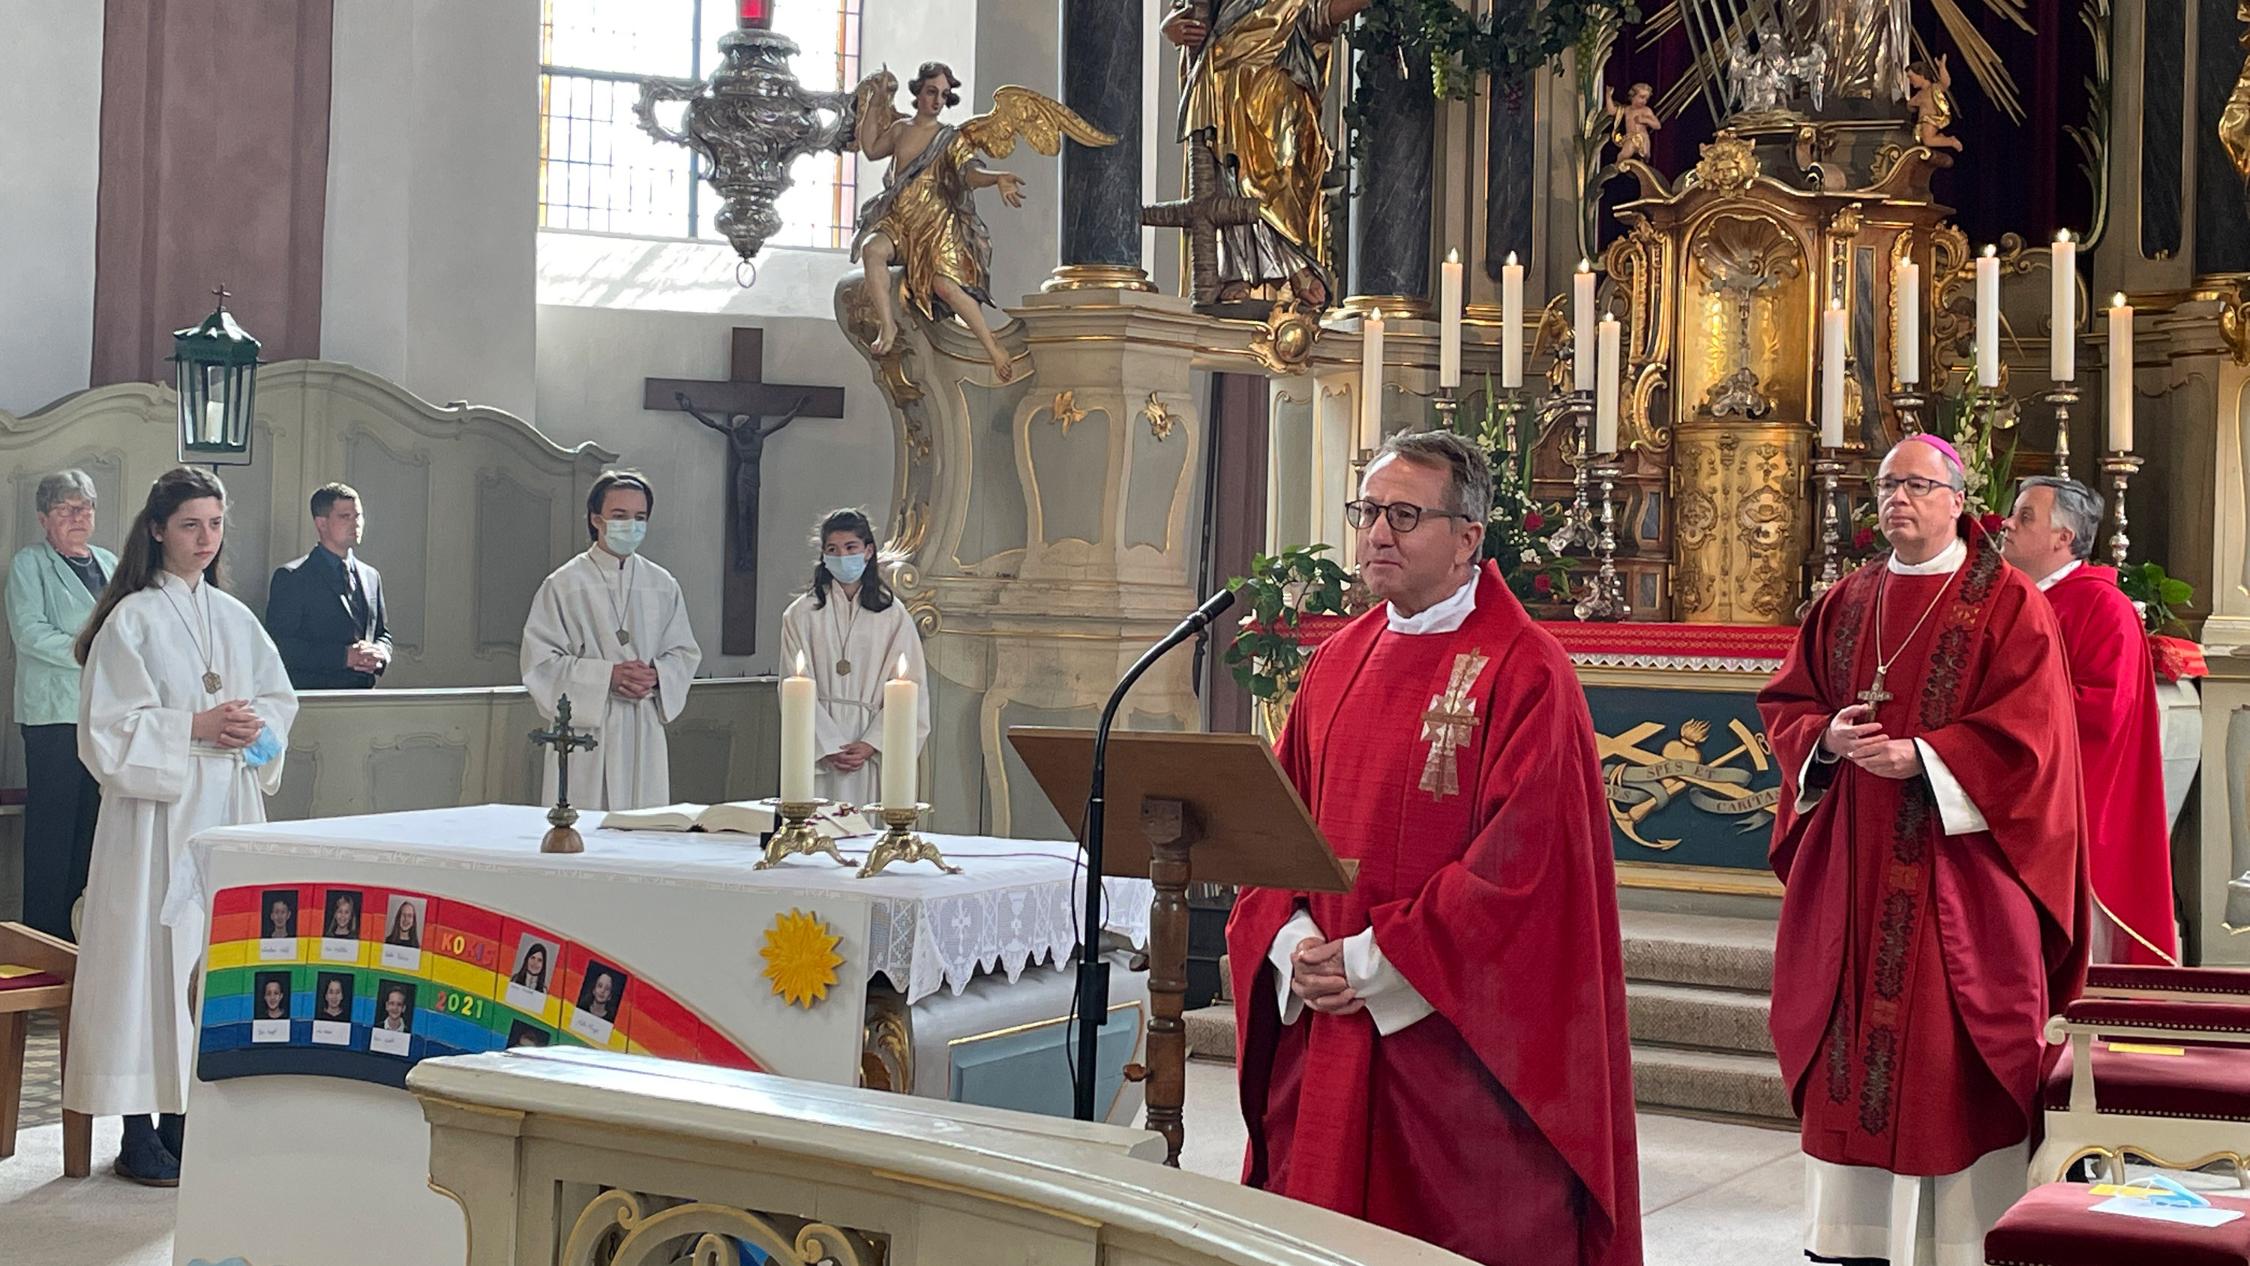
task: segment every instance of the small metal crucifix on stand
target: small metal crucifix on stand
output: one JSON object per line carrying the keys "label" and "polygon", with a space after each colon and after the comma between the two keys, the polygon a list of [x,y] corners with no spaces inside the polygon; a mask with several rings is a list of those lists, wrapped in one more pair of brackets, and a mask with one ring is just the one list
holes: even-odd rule
{"label": "small metal crucifix on stand", "polygon": [[535,745],[553,747],[557,763],[557,802],[546,815],[551,827],[542,840],[541,853],[580,853],[584,851],[583,839],[573,826],[579,814],[568,802],[568,788],[570,759],[573,752],[580,749],[591,750],[599,746],[595,735],[575,731],[571,724],[572,711],[569,697],[565,695],[559,698],[553,727],[545,730],[534,730],[529,736]]}

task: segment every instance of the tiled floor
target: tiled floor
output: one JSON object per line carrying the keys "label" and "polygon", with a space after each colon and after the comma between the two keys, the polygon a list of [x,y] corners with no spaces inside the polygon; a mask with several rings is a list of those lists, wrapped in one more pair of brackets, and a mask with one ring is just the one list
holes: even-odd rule
{"label": "tiled floor", "polygon": [[[1637,1119],[1647,1266],[1780,1266],[1803,1261],[1799,1248],[1802,1169],[1793,1133],[1645,1113]],[[0,1201],[0,1262],[39,1260],[58,1266],[89,1266],[116,1261],[163,1260],[172,1214],[170,1196],[129,1187],[103,1172],[115,1150],[115,1122],[101,1122],[96,1144],[97,1173],[88,1186],[54,1179],[55,1157],[26,1154],[13,1162],[23,1173],[0,1175],[0,1191],[9,1191],[15,1178],[30,1185]],[[1244,1138],[1231,1064],[1190,1062],[1182,1168],[1227,1181],[1238,1179]],[[11,1214],[36,1208],[47,1216],[98,1210],[104,1236],[122,1237],[117,1250],[90,1257],[16,1255],[29,1244],[11,1245]],[[45,1019],[30,1031],[23,1122],[26,1130],[59,1122],[59,1064],[56,1027]],[[48,1181],[31,1182],[32,1167],[50,1175]],[[52,1153],[52,1144],[42,1135],[40,1153]],[[103,1204],[104,1191],[119,1203]]]}

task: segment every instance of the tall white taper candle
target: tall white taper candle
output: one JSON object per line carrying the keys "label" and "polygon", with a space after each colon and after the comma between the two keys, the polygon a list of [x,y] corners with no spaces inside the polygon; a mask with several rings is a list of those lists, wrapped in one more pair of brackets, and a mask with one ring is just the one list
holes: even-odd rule
{"label": "tall white taper candle", "polygon": [[918,800],[918,755],[919,685],[907,677],[908,661],[903,653],[897,662],[895,677],[884,684],[880,791],[884,808],[911,809]]}
{"label": "tall white taper candle", "polygon": [[1507,256],[1502,269],[1502,387],[1512,389],[1523,386],[1524,347],[1523,340],[1523,301],[1524,267],[1513,251]]}
{"label": "tall white taper candle", "polygon": [[1901,264],[1896,276],[1897,330],[1897,344],[1893,350],[1896,378],[1902,387],[1910,387],[1920,381],[1920,326],[1921,320],[1920,267],[1917,262],[1908,261]]}
{"label": "tall white taper candle", "polygon": [[1463,268],[1456,250],[1449,250],[1446,261],[1441,264],[1441,323],[1439,385],[1443,387],[1458,387],[1461,382],[1461,352],[1463,309]]}
{"label": "tall white taper candle", "polygon": [[1846,319],[1840,301],[1832,300],[1828,309],[1821,314],[1820,373],[1820,442],[1826,448],[1839,448],[1844,444],[1845,345]]}
{"label": "tall white taper candle", "polygon": [[1999,347],[1998,266],[1995,247],[1988,244],[1975,262],[1975,348],[1977,379],[1979,387],[1997,387],[2000,381]]}
{"label": "tall white taper candle", "polygon": [[1369,312],[1363,320],[1363,356],[1359,422],[1359,448],[1371,451],[1382,442],[1382,390],[1384,378],[1385,326],[1380,309]]}
{"label": "tall white taper candle", "polygon": [[800,651],[796,659],[794,674],[782,681],[780,688],[781,724],[781,762],[780,799],[786,802],[805,803],[815,799],[813,772],[815,757],[814,711],[815,703],[814,684],[807,674],[805,658]]}
{"label": "tall white taper candle", "polygon": [[2110,451],[2121,454],[2132,451],[2133,443],[2134,376],[2133,325],[2134,309],[2126,304],[2124,294],[2117,293],[2108,311],[2108,361],[2107,368],[2108,414],[2107,428]]}
{"label": "tall white taper candle", "polygon": [[1593,391],[1596,382],[1595,314],[1595,280],[1589,260],[1582,258],[1573,277],[1574,375],[1574,388],[1579,391]]}
{"label": "tall white taper candle", "polygon": [[1598,325],[1596,364],[1598,372],[1593,448],[1599,454],[1614,454],[1618,449],[1620,379],[1621,369],[1621,328],[1614,315],[1604,314]]}

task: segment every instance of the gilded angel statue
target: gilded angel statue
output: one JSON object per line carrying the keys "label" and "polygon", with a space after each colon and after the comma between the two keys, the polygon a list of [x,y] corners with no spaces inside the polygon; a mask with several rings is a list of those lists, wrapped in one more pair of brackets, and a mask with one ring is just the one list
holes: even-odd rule
{"label": "gilded angel statue", "polygon": [[886,70],[867,78],[855,91],[859,119],[852,145],[869,159],[891,159],[882,190],[861,206],[851,256],[864,264],[866,295],[879,326],[871,349],[879,356],[890,351],[898,336],[888,271],[894,262],[904,267],[906,301],[928,318],[957,316],[983,346],[1001,382],[1016,376],[1010,357],[996,340],[980,309],[994,303],[988,291],[992,243],[973,198],[976,189],[996,188],[1008,207],[1022,206],[1024,182],[1014,173],[986,168],[984,157],[1007,158],[1020,138],[1043,155],[1056,154],[1065,135],[1087,146],[1107,146],[1117,140],[1060,103],[1018,85],[998,88],[991,109],[956,126],[940,122],[939,113],[960,101],[960,82],[946,63],[926,62],[908,85],[915,113],[905,117],[894,108],[897,78]]}

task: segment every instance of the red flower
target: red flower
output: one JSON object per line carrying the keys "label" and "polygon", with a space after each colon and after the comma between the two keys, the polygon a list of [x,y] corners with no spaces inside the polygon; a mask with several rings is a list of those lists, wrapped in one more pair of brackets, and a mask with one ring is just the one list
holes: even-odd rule
{"label": "red flower", "polygon": [[1541,595],[1546,595],[1551,593],[1553,581],[1550,575],[1542,573],[1534,577],[1532,582],[1535,592]]}
{"label": "red flower", "polygon": [[1875,534],[1873,529],[1868,527],[1862,527],[1856,530],[1852,540],[1852,548],[1856,551],[1866,551],[1873,548],[1875,541]]}
{"label": "red flower", "polygon": [[1992,512],[1988,512],[1980,519],[1980,524],[1987,535],[1996,538],[2004,532],[2006,527],[2006,520],[2002,515]]}
{"label": "red flower", "polygon": [[1523,526],[1526,531],[1537,531],[1544,525],[1544,519],[1542,514],[1535,510],[1527,510],[1524,515]]}

